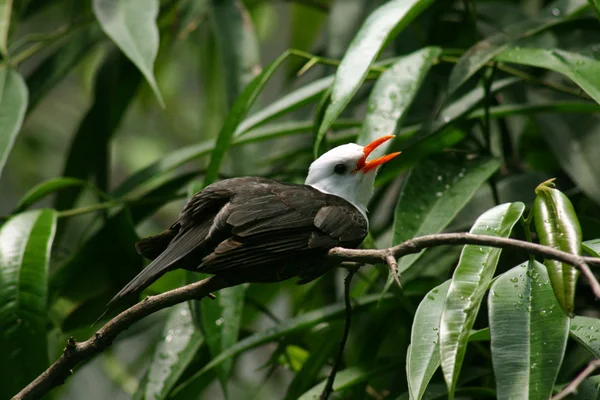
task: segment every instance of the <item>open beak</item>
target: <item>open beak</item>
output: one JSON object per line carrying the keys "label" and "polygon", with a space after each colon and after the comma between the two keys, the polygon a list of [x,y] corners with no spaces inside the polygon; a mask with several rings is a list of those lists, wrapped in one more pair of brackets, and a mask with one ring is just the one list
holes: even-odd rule
{"label": "open beak", "polygon": [[356,165],[355,172],[361,171],[365,173],[372,170],[389,161],[394,158],[400,154],[400,152],[391,153],[375,159],[367,161],[368,156],[379,146],[385,142],[395,137],[394,135],[386,135],[375,140],[363,148],[363,155]]}

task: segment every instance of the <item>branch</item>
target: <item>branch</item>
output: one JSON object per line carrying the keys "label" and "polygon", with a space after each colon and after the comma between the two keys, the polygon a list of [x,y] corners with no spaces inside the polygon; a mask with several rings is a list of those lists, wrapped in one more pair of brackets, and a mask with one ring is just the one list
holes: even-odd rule
{"label": "branch", "polygon": [[571,265],[580,270],[588,281],[596,298],[600,298],[600,284],[590,269],[588,265],[600,266],[600,258],[580,256],[538,244],[514,239],[466,233],[444,233],[421,236],[407,241],[388,249],[358,249],[334,248],[328,254],[343,261],[351,261],[371,264],[386,263],[390,254],[397,258],[412,254],[418,253],[426,248],[444,245],[480,245],[506,249],[520,249],[532,254],[546,258],[556,260]]}
{"label": "branch", "polygon": [[53,388],[63,383],[72,373],[72,369],[80,363],[92,357],[112,344],[113,340],[118,334],[127,329],[133,324],[143,318],[159,310],[190,300],[210,296],[211,292],[235,285],[215,275],[201,281],[155,296],[147,297],[142,301],[118,315],[97,331],[93,337],[84,342],[78,343],[71,337],[68,341],[63,353],[60,358],[56,361],[45,371],[14,397],[13,400],[30,399],[40,398]]}
{"label": "branch", "polygon": [[588,376],[592,374],[597,368],[600,368],[600,358],[595,360],[591,361],[585,369],[570,383],[560,392],[556,395],[552,397],[552,400],[561,400],[567,397],[572,394],[576,394],[578,388]]}
{"label": "branch", "polygon": [[[215,275],[204,280],[155,296],[148,297],[141,302],[126,310],[107,323],[91,339],[77,344],[73,338],[69,340],[62,356],[44,372],[13,398],[17,400],[39,398],[55,387],[63,383],[70,374],[72,369],[85,360],[89,359],[109,346],[117,335],[139,320],[157,311],[189,300],[202,298],[224,288],[236,285],[241,282],[229,282]],[[569,264],[579,269],[589,282],[595,296],[600,299],[600,285],[588,265],[600,266],[600,258],[585,257],[568,253],[538,244],[513,239],[463,233],[445,233],[424,236],[412,239],[391,248],[378,250],[334,248],[329,253],[330,257],[353,263],[386,264],[393,270],[396,259],[407,255],[417,253],[426,248],[444,245],[480,245],[501,248],[521,249],[529,253]]]}

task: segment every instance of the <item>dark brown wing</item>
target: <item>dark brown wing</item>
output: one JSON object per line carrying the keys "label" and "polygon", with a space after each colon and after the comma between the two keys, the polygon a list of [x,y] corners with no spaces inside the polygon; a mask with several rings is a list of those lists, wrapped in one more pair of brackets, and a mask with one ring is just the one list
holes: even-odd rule
{"label": "dark brown wing", "polygon": [[324,262],[327,251],[335,246],[354,247],[359,245],[367,234],[367,221],[356,208],[341,198],[320,192],[314,188],[304,185],[292,185],[275,182],[270,184],[268,190],[248,196],[246,192],[234,195],[226,207],[227,211],[220,215],[220,225],[229,227],[229,237],[219,243],[210,254],[204,257],[198,269],[202,272],[231,276],[244,281],[253,282],[277,281],[294,276],[304,276],[308,271],[312,275],[315,264]]}

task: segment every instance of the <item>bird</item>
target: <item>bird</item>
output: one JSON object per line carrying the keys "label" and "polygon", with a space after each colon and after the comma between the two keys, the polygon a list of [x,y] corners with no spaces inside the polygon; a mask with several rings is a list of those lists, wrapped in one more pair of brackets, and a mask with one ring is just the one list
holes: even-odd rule
{"label": "bird", "polygon": [[379,167],[401,153],[395,152],[371,160],[367,159],[375,149],[395,136],[385,135],[364,146],[352,143],[338,146],[324,153],[311,164],[304,184],[286,183],[260,177],[236,177],[212,183],[194,195],[184,207],[177,220],[166,230],[159,234],[142,239],[136,243],[137,253],[152,261],[108,302],[109,307],[125,297],[141,291],[167,272],[180,268],[218,276],[234,284],[277,282],[296,277],[299,284],[309,283],[340,263],[327,256],[328,251],[335,247],[357,248],[368,234],[367,206],[373,194],[376,174]]}

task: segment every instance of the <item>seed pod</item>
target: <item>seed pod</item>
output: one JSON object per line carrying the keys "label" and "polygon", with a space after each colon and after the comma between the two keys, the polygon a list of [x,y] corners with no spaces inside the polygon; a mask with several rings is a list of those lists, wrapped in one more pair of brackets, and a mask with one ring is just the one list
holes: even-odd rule
{"label": "seed pod", "polygon": [[[554,179],[542,183],[535,189],[536,197],[533,207],[536,231],[541,244],[570,253],[580,255],[581,251],[582,236],[580,225],[572,204],[566,195],[556,189],[552,188]],[[579,271],[570,265],[554,260],[545,259],[544,263],[547,268],[551,284],[558,302],[568,315],[573,315],[575,290],[576,283]]]}

